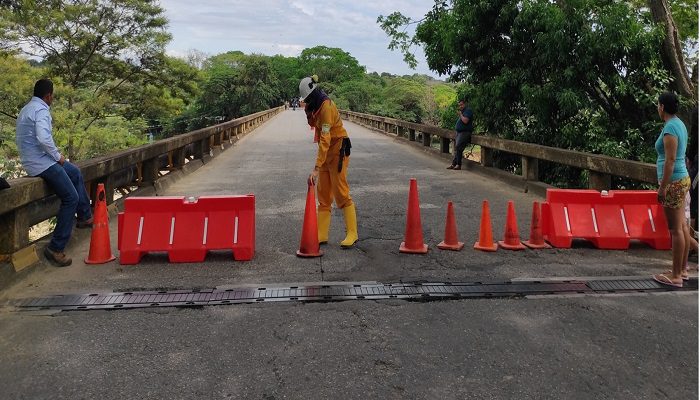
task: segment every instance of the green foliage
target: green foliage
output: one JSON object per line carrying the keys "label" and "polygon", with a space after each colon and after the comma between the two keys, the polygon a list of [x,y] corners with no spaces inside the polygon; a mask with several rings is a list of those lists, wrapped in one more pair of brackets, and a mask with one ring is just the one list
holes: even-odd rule
{"label": "green foliage", "polygon": [[387,101],[383,105],[388,108],[384,112],[388,116],[407,121],[421,123],[426,111],[425,101],[428,93],[428,88],[423,84],[415,80],[403,78],[396,78],[390,80],[384,90],[384,97]]}
{"label": "green foliage", "polygon": [[[197,70],[183,62],[164,56],[165,46],[171,38],[165,29],[167,24],[162,8],[155,2],[147,0],[89,0],[80,2],[44,0],[37,1],[19,0],[14,7],[0,7],[0,26],[7,28],[0,33],[0,47],[40,58],[45,71],[42,75],[63,83],[55,88],[57,103],[51,112],[59,115],[64,107],[68,111],[58,120],[64,122],[66,141],[64,150],[69,158],[78,159],[92,152],[83,149],[86,133],[97,126],[108,124],[105,120],[117,116],[122,121],[142,121],[128,125],[133,128],[143,126],[143,119],[154,121],[166,120],[178,115],[196,93]],[[127,139],[107,142],[119,147],[131,142]],[[31,93],[31,85],[24,94],[25,102]]]}
{"label": "green foliage", "polygon": [[354,80],[340,83],[334,93],[335,101],[340,108],[345,108],[353,111],[365,113],[369,111],[371,103],[381,95],[381,87],[365,80]]}
{"label": "green foliage", "polygon": [[10,55],[0,56],[0,163],[4,166],[0,166],[0,173],[7,170],[9,176],[14,176],[17,169],[11,159],[18,157],[17,149],[15,143],[15,119],[21,108],[31,96],[31,92],[35,81],[44,71],[40,68],[32,68],[27,61]]}
{"label": "green foliage", "polygon": [[[273,68],[274,64],[270,57],[259,55],[246,55],[240,52],[230,52],[215,56],[209,59],[204,70],[205,80],[202,87],[202,94],[197,100],[195,106],[195,115],[191,127],[199,127],[206,123],[206,118],[221,116],[227,120],[250,114],[267,109],[280,104],[284,97],[277,72]],[[277,59],[277,66],[281,65]]]}
{"label": "green foliage", "polygon": [[359,64],[357,60],[348,53],[338,48],[331,48],[324,46],[319,46],[311,48],[304,49],[299,56],[299,61],[301,69],[303,73],[302,77],[314,74],[318,75],[320,79],[328,84],[325,88],[330,95],[334,90],[336,85],[342,82],[350,81],[360,79],[364,76],[365,68]]}
{"label": "green foliage", "polygon": [[298,89],[299,81],[308,74],[301,70],[300,61],[298,57],[286,57],[279,55],[277,55],[270,58],[271,67],[276,73],[279,79],[279,91],[282,99],[289,100],[295,97],[298,97]]}
{"label": "green foliage", "polygon": [[[497,0],[486,2],[479,0],[436,1],[432,10],[417,24],[415,37],[398,34],[409,21],[402,16],[393,14],[379,20],[392,41],[389,47],[409,51],[402,43],[419,43],[424,48],[429,68],[464,84],[459,89],[459,97],[467,98],[475,114],[477,130],[506,138],[648,162],[654,159],[653,146],[660,125],[656,113],[656,96],[668,86],[672,76],[664,67],[659,51],[663,32],[651,23],[646,10],[632,3],[603,0],[570,0],[562,3],[545,0]],[[442,114],[442,125],[449,128],[454,125],[454,112],[449,108]],[[688,17],[688,27],[697,25],[697,10],[692,18]],[[686,2],[685,9],[698,8]]]}

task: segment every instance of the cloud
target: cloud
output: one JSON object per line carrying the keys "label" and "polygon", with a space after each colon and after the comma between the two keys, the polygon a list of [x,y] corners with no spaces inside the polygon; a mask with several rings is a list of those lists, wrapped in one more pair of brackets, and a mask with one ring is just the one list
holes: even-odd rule
{"label": "cloud", "polygon": [[387,15],[394,11],[399,11],[412,18],[422,18],[432,5],[430,1],[422,0],[367,0],[341,1],[329,0],[322,3],[313,3],[301,0],[202,0],[195,3],[183,0],[161,0],[160,4],[170,22],[168,28],[173,37],[168,49],[169,54],[186,54],[189,49],[196,49],[212,55],[234,50],[271,55],[297,56],[303,49],[321,45],[340,48],[349,53],[370,71],[400,74],[425,73],[438,76],[428,70],[421,48],[415,50],[420,63],[416,71],[410,70],[403,60],[401,54],[387,49],[389,39],[376,22],[378,15]]}

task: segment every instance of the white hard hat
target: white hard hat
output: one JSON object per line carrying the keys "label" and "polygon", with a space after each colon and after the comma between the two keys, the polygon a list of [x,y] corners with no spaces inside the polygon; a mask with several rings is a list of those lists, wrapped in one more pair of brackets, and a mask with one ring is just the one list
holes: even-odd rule
{"label": "white hard hat", "polygon": [[317,86],[318,79],[315,75],[310,77],[306,77],[301,80],[299,86],[299,91],[301,99],[305,100]]}

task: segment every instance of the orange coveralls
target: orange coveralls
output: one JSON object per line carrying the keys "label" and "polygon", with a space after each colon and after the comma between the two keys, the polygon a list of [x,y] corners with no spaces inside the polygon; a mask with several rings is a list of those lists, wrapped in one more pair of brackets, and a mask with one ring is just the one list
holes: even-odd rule
{"label": "orange coveralls", "polygon": [[315,165],[319,170],[317,189],[318,193],[319,211],[330,211],[333,198],[338,208],[342,209],[353,204],[349,191],[349,186],[347,182],[347,170],[349,162],[349,156],[344,157],[341,172],[338,171],[338,166],[343,138],[348,137],[336,106],[331,100],[325,100],[310,120],[318,138],[318,151]]}

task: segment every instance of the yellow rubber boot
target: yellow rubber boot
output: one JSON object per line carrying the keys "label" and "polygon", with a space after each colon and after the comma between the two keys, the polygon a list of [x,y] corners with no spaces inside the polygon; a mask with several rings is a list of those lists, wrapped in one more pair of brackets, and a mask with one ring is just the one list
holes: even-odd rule
{"label": "yellow rubber boot", "polygon": [[329,230],[331,218],[331,211],[323,211],[319,210],[317,215],[318,235],[319,243],[324,244],[328,242]]}
{"label": "yellow rubber boot", "polygon": [[341,247],[346,248],[350,248],[358,241],[357,225],[356,212],[354,204],[343,208],[344,217],[346,228],[346,238],[340,243]]}

